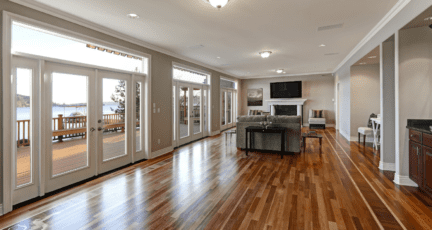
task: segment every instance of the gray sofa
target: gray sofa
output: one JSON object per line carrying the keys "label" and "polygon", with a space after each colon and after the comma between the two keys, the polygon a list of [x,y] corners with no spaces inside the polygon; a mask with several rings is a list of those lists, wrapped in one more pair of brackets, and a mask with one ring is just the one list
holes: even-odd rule
{"label": "gray sofa", "polygon": [[[272,122],[272,126],[279,126],[287,128],[287,139],[286,143],[285,150],[289,152],[301,152],[301,116],[274,116],[270,115],[268,116],[241,116],[237,118],[237,147],[243,149],[245,148],[245,128],[249,126],[260,126],[260,121],[265,121]],[[280,151],[280,134],[259,133],[255,133],[255,148],[258,149],[265,150]]]}

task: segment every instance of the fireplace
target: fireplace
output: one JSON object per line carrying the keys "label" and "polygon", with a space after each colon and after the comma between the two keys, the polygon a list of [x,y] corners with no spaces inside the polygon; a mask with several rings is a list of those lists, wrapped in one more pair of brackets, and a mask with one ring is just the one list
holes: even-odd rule
{"label": "fireplace", "polygon": [[[271,100],[266,100],[270,108],[271,115],[277,115],[275,107],[284,106],[290,106],[285,108],[290,115],[292,115],[302,116],[302,124],[303,122],[303,106],[305,102],[308,99],[273,99]],[[283,108],[285,107],[280,107]]]}
{"label": "fireplace", "polygon": [[275,115],[281,115],[296,116],[297,114],[297,105],[274,105]]}

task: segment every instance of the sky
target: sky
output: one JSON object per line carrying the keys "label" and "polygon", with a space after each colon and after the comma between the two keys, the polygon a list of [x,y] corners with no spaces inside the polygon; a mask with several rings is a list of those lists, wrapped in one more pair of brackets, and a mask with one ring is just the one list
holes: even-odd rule
{"label": "sky", "polygon": [[[142,70],[142,61],[108,53],[93,49],[87,48],[85,43],[39,31],[14,23],[12,29],[12,52],[19,52],[26,53],[53,58],[77,62],[130,71]],[[85,103],[87,99],[86,91],[87,87],[88,77],[84,76],[67,74],[55,73],[53,76],[53,102],[70,104],[75,103]],[[23,95],[29,96],[31,80],[29,82],[31,70],[25,69],[17,69],[17,93]],[[103,102],[113,102],[110,98],[118,82],[116,79],[104,79]]]}

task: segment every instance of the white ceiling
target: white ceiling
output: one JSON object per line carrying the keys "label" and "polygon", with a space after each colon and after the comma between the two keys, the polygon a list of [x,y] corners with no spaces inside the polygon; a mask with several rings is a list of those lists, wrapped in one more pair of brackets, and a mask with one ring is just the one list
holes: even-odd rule
{"label": "white ceiling", "polygon": [[[217,10],[204,0],[39,0],[38,2],[102,26],[189,58],[225,71],[235,76],[243,78],[276,76],[275,70],[280,68],[285,69],[287,75],[314,73],[330,73],[385,15],[396,4],[397,0],[251,0],[231,0],[224,8]],[[343,23],[342,28],[318,32],[317,27],[332,25]],[[274,53],[267,59],[262,59],[257,53],[264,50],[269,50]],[[131,12],[139,15],[139,20],[126,17]],[[324,55],[330,53],[338,53],[334,55]],[[325,47],[318,46],[325,43]]]}

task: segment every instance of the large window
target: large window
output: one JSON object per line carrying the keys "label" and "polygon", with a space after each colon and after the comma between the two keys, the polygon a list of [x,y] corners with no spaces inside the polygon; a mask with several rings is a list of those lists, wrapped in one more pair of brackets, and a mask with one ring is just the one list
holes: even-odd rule
{"label": "large window", "polygon": [[14,22],[12,26],[12,53],[22,53],[35,55],[75,62],[128,71],[143,73],[146,71],[144,58],[106,47],[99,46],[96,44],[91,44],[49,31],[27,25],[22,23]]}
{"label": "large window", "polygon": [[236,89],[236,82],[234,81],[232,81],[224,79],[221,78],[220,81],[220,86],[221,88],[225,88]]}

